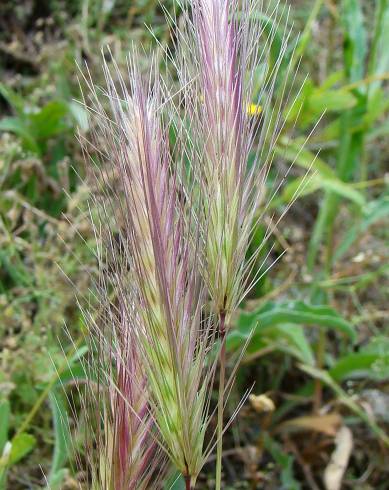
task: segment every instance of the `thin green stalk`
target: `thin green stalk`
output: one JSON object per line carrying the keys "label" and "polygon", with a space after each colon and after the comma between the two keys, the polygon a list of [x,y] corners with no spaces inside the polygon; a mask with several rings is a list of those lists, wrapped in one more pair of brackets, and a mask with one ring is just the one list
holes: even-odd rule
{"label": "thin green stalk", "polygon": [[310,14],[300,38],[295,54],[294,58],[293,65],[299,60],[304,53],[308,43],[311,35],[312,27],[319,13],[323,3],[323,0],[317,0],[313,6]]}
{"label": "thin green stalk", "polygon": [[[332,239],[334,222],[338,212],[339,198],[334,192],[327,191],[324,197],[323,203],[320,208],[319,215],[316,221],[308,249],[307,265],[310,272],[314,271],[313,270],[323,237],[325,237],[326,249],[326,271],[329,276],[332,266],[333,256]],[[355,117],[355,112],[351,109],[341,117],[341,137],[338,154],[336,171],[338,178],[345,182],[349,182],[358,167],[363,149],[364,137],[363,131],[351,133],[350,128]]]}
{"label": "thin green stalk", "polygon": [[219,334],[221,343],[220,360],[219,386],[218,399],[217,422],[217,444],[216,467],[216,481],[215,490],[221,490],[222,459],[223,446],[222,442],[223,434],[223,423],[224,401],[225,378],[226,364],[226,347],[225,336],[226,332],[225,319],[225,313],[221,311],[220,315]]}
{"label": "thin green stalk", "polygon": [[[324,329],[319,329],[319,335],[316,356],[316,365],[318,369],[323,369],[324,365],[324,360],[326,347],[327,339],[326,333]],[[323,389],[322,380],[315,378],[314,410],[315,413],[319,413],[321,408],[322,400]]]}

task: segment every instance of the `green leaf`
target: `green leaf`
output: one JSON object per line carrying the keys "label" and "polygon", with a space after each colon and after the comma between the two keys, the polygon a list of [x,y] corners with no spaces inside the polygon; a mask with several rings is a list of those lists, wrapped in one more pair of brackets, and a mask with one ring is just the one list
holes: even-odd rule
{"label": "green leaf", "polygon": [[290,122],[297,122],[302,128],[306,128],[310,125],[315,124],[325,112],[333,112],[338,113],[356,106],[357,102],[357,98],[348,90],[344,88],[334,89],[326,89],[322,87],[316,87],[311,80],[306,81],[300,94],[284,112],[286,119]]}
{"label": "green leaf", "polygon": [[[371,45],[370,54],[368,73],[370,75],[379,75],[384,73],[389,70],[389,52],[388,48],[389,44],[389,0],[376,0],[376,17],[373,37]],[[370,84],[369,93],[373,93],[382,85],[382,81],[378,80]]]}
{"label": "green leaf", "polygon": [[275,153],[279,156],[305,169],[318,172],[321,176],[329,178],[336,178],[336,174],[332,168],[323,160],[318,155],[313,153],[304,147],[304,139],[296,139],[293,141],[289,141],[285,138],[281,138],[278,145],[275,148]]}
{"label": "green leaf", "polygon": [[46,488],[48,490],[62,490],[64,487],[64,481],[67,477],[69,474],[69,470],[65,468],[60,470],[51,477],[49,482]]}
{"label": "green leaf", "polygon": [[63,393],[61,393],[59,389],[53,389],[49,394],[49,399],[53,417],[55,441],[54,451],[51,466],[49,478],[49,483],[50,483],[67,462],[69,456],[71,445],[72,444],[67,411]]}
{"label": "green leaf", "polygon": [[[283,324],[271,328],[271,336],[269,330],[267,334],[272,341],[269,345],[280,351],[284,352],[296,358],[302,362],[308,364],[314,364],[315,361],[313,352],[305,335],[303,327],[296,324]],[[249,351],[256,351],[255,342],[255,336],[252,342],[250,342]]]}
{"label": "green leaf", "polygon": [[167,479],[167,480],[164,485],[164,490],[185,490],[185,482],[183,477],[181,473],[177,471],[174,471]]}
{"label": "green leaf", "polygon": [[329,372],[333,379],[337,381],[342,381],[351,378],[364,378],[379,381],[389,379],[389,340],[387,337],[379,336],[371,339],[368,345],[364,346],[359,352],[349,354],[339,359],[332,367]]}
{"label": "green leaf", "polygon": [[70,382],[79,381],[83,381],[89,378],[86,372],[83,364],[77,363],[78,364],[72,365],[61,373],[55,386],[60,389],[65,385]]}
{"label": "green leaf", "polygon": [[0,401],[0,457],[4,447],[8,439],[9,422],[10,414],[10,404],[8,400],[5,399]]}
{"label": "green leaf", "polygon": [[26,456],[28,453],[32,451],[36,444],[36,440],[35,437],[27,433],[22,433],[15,436],[11,441],[11,449],[8,460],[7,465],[8,467],[16,463]]}
{"label": "green leaf", "polygon": [[17,114],[22,115],[24,112],[25,103],[24,99],[9,87],[8,87],[4,84],[0,82],[0,94],[9,104],[12,108]]}
{"label": "green leaf", "polygon": [[341,7],[341,16],[344,32],[344,55],[346,72],[350,82],[354,82],[363,78],[365,60],[367,49],[367,40],[362,9],[359,0],[342,0]]}
{"label": "green leaf", "polygon": [[0,120],[0,131],[10,132],[15,134],[21,138],[25,147],[29,150],[35,153],[40,154],[40,150],[39,146],[36,141],[33,134],[22,118],[16,117],[7,117]]}
{"label": "green leaf", "polygon": [[276,326],[284,324],[291,324],[305,326],[316,326],[324,328],[331,328],[348,336],[354,341],[356,337],[356,332],[354,326],[349,322],[342,318],[336,311],[329,307],[324,305],[311,305],[298,301],[294,301],[280,304],[269,302],[254,312],[242,312],[235,327],[228,336],[227,345],[229,349],[233,349],[245,342],[251,337],[251,342],[255,342],[257,336],[264,336],[268,331]]}
{"label": "green leaf", "polygon": [[69,108],[68,104],[62,101],[52,101],[47,104],[37,113],[29,115],[31,130],[37,140],[44,141],[51,137],[58,135],[69,128],[69,127],[64,118],[69,112]]}
{"label": "green leaf", "polygon": [[342,197],[350,200],[361,207],[365,205],[365,199],[362,193],[355,189],[350,185],[338,178],[334,170],[324,161],[310,151],[302,147],[304,141],[297,139],[291,143],[284,139],[280,139],[280,144],[275,149],[276,154],[303,168],[311,170],[316,173],[316,175],[298,178],[287,185],[283,192],[283,198],[287,203],[294,197],[297,190],[300,196],[306,195],[320,189],[324,189],[332,192]]}
{"label": "green leaf", "polygon": [[365,199],[362,193],[353,188],[352,186],[336,178],[328,178],[318,175],[298,177],[290,182],[284,189],[282,193],[282,198],[284,202],[288,203],[297,197],[300,198],[315,192],[320,189],[331,191],[342,197],[351,201],[362,208],[365,204]]}
{"label": "green leaf", "polygon": [[309,99],[309,103],[311,110],[317,114],[321,114],[325,111],[329,111],[340,112],[347,109],[351,108],[355,106],[357,101],[354,95],[348,91],[344,89],[323,90],[319,88],[312,93]]}
{"label": "green leaf", "polygon": [[[252,20],[259,21],[261,26],[261,30],[263,31],[263,35],[267,37],[266,41],[269,46],[270,52],[271,64],[271,68],[273,68],[277,62],[279,58],[281,52],[282,44],[282,35],[279,31],[278,26],[275,22],[275,19],[264,14],[258,10],[251,10],[248,17]],[[243,15],[246,16],[248,15],[240,13],[237,16],[238,19],[241,19]]]}
{"label": "green leaf", "polygon": [[86,110],[81,104],[74,101],[72,101],[69,105],[69,109],[75,120],[82,131],[86,131],[89,129],[88,114]]}
{"label": "green leaf", "polygon": [[326,90],[330,89],[335,85],[339,83],[344,79],[344,75],[345,75],[343,70],[338,70],[340,71],[331,71],[326,79],[321,83],[320,87],[322,90]]}
{"label": "green leaf", "polygon": [[360,378],[377,380],[382,378],[379,374],[382,370],[382,366],[381,363],[385,363],[387,369],[389,366],[389,356],[384,357],[378,354],[362,353],[353,353],[343,357],[330,369],[329,374],[337,381],[341,381],[352,378]]}

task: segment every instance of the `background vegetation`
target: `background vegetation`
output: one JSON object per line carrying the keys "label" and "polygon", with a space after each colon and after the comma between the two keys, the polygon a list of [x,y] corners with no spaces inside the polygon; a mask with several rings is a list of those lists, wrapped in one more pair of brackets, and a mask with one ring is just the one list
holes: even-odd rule
{"label": "background vegetation", "polygon": [[[286,23],[292,27],[291,47],[301,58],[295,86],[303,86],[296,103],[285,108],[286,124],[279,141],[269,185],[294,162],[283,187],[271,202],[270,213],[280,217],[308,170],[310,177],[288,214],[279,224],[262,258],[277,263],[262,278],[241,309],[228,342],[231,355],[245,342],[254,329],[231,399],[231,407],[254,384],[252,394],[226,438],[224,464],[225,488],[312,489],[323,488],[388,489],[389,418],[388,229],[389,201],[387,172],[388,166],[389,98],[386,81],[389,77],[389,0],[294,0]],[[168,29],[157,0],[48,0],[2,1],[0,8],[0,333],[0,488],[18,489],[49,488],[76,489],[86,476],[75,467],[75,449],[82,461],[81,428],[74,423],[77,404],[75,384],[83,381],[82,358],[85,354],[85,330],[75,298],[74,287],[87,294],[89,277],[96,265],[89,247],[93,247],[93,234],[87,218],[87,201],[91,188],[77,177],[84,174],[84,162],[74,133],[88,131],[86,114],[73,99],[80,97],[75,63],[86,61],[95,78],[101,76],[100,47],[109,44],[115,57],[122,63],[130,43],[156,44],[144,24],[150,25],[163,46],[170,41]],[[214,488],[206,466],[198,488]],[[267,226],[260,224],[253,247],[259,246]],[[275,37],[271,54],[276,58],[279,38]],[[173,2],[162,2],[170,10]]]}

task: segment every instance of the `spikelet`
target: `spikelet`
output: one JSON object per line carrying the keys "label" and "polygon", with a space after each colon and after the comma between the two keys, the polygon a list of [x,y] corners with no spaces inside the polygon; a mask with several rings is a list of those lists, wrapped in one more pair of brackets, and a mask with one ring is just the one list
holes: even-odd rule
{"label": "spikelet", "polygon": [[[82,411],[81,416],[86,421],[85,454],[91,476],[90,488],[94,490],[145,490],[160,470],[164,471],[164,458],[157,444],[150,409],[146,375],[141,364],[136,345],[136,330],[139,321],[133,306],[133,291],[129,282],[129,273],[123,265],[123,258],[112,252],[113,227],[103,227],[101,233],[97,235],[98,230],[95,226],[98,249],[96,255],[98,270],[92,294],[95,307],[81,307],[88,330],[87,342],[89,353],[88,359],[84,366],[88,381],[86,391],[80,391]],[[100,205],[94,200],[93,207],[95,212]]]}
{"label": "spikelet", "polygon": [[[130,85],[128,90],[117,68],[115,69],[116,85],[106,63],[104,67],[107,88],[105,94],[110,106],[110,118],[103,108],[95,88],[89,86],[95,100],[99,139],[103,138],[107,145],[102,159],[111,164],[117,181],[111,188],[110,209],[118,223],[121,253],[125,258],[122,267],[129,270],[129,279],[134,291],[131,301],[139,324],[135,330],[135,341],[147,380],[147,387],[151,414],[160,435],[160,443],[172,462],[190,484],[194,484],[205,458],[203,446],[208,420],[209,388],[213,365],[206,360],[211,339],[210,324],[202,319],[203,293],[198,273],[197,240],[186,217],[185,204],[179,192],[179,176],[170,156],[166,125],[161,114],[162,101],[159,79],[154,66],[147,84],[142,79],[132,56],[128,64]],[[103,178],[102,186],[107,186]]]}
{"label": "spikelet", "polygon": [[[190,116],[190,128],[187,133],[188,145],[192,150],[192,173],[198,184],[200,195],[197,216],[202,225],[205,247],[205,277],[216,315],[225,317],[225,325],[229,324],[230,317],[255,281],[248,283],[251,269],[260,250],[247,262],[245,258],[258,219],[258,211],[265,199],[265,182],[271,161],[276,140],[282,126],[280,104],[273,105],[272,96],[276,79],[279,72],[287,45],[287,35],[282,39],[279,56],[272,68],[265,73],[261,89],[257,91],[255,81],[260,64],[266,65],[269,57],[269,47],[274,37],[274,31],[268,25],[262,26],[260,18],[272,18],[276,30],[278,26],[277,10],[264,13],[262,3],[254,0],[193,0],[191,11],[186,12],[186,22],[177,46],[181,54],[177,63],[181,86],[185,87],[185,105]],[[253,152],[253,141],[259,150]],[[263,12],[263,16],[258,18],[257,12]],[[189,46],[193,50],[188,57]]]}
{"label": "spikelet", "polygon": [[[265,181],[272,158],[274,146],[280,130],[280,105],[272,106],[272,93],[286,47],[286,37],[281,44],[280,55],[273,68],[266,71],[263,77],[263,85],[258,95],[254,93],[254,82],[260,62],[267,61],[267,52],[275,32],[269,34],[262,50],[260,42],[264,29],[253,11],[261,4],[253,0],[193,0],[190,11],[184,11],[185,25],[177,44],[180,55],[177,63],[180,85],[185,88],[183,97],[188,121],[187,125],[188,152],[191,156],[191,178],[197,183],[198,195],[196,216],[202,232],[204,245],[203,274],[217,319],[220,344],[219,359],[220,363],[217,414],[217,425],[216,490],[221,490],[222,446],[225,398],[225,394],[231,380],[226,383],[226,338],[233,313],[258,278],[257,272],[252,279],[250,275],[261,247],[246,262],[246,255],[257,224],[261,217],[258,211],[265,198]],[[254,125],[251,110],[253,104],[260,109]],[[250,170],[249,161],[252,156],[254,161]],[[254,140],[258,150],[252,151]],[[263,242],[269,238],[269,229]],[[261,128],[257,139],[257,128]]]}
{"label": "spikelet", "polygon": [[[90,139],[81,138],[81,145],[88,161],[89,181],[93,191],[90,204],[90,215],[97,245],[96,254],[97,269],[91,294],[93,306],[81,307],[88,330],[89,357],[86,368],[88,375],[88,389],[81,399],[83,411],[87,426],[85,446],[85,454],[91,474],[90,486],[94,490],[144,490],[148,488],[161,488],[166,469],[166,456],[161,451],[152,414],[147,376],[142,359],[142,351],[139,345],[138,332],[142,328],[142,318],[136,309],[138,292],[133,283],[133,259],[128,248],[131,240],[125,235],[123,226],[125,198],[124,183],[120,181],[118,169],[122,133],[106,108],[109,98],[108,94],[95,87],[90,76],[83,78],[88,90],[83,103],[89,114],[91,133]],[[116,100],[113,104],[122,103]]]}
{"label": "spikelet", "polygon": [[[87,340],[89,355],[85,370],[88,375],[87,389],[81,396],[82,410],[81,414],[86,420],[86,431],[85,454],[91,475],[90,487],[94,490],[144,490],[151,487],[151,481],[166,470],[165,459],[158,445],[155,433],[155,426],[151,415],[146,375],[138,352],[136,331],[139,327],[139,317],[134,308],[134,291],[126,257],[122,250],[117,247],[115,239],[117,227],[113,216],[108,216],[106,205],[113,198],[103,191],[101,195],[94,196],[90,205],[92,219],[97,245],[96,257],[97,267],[96,277],[91,278],[94,285],[91,292],[94,306],[81,307],[88,330]],[[152,488],[161,488],[160,484],[153,484]]]}

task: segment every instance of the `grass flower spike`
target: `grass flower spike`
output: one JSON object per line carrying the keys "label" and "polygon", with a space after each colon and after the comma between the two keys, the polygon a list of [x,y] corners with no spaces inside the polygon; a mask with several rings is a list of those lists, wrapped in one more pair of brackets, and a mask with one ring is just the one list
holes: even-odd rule
{"label": "grass flower spike", "polygon": [[118,336],[112,343],[115,348],[111,348],[113,365],[109,379],[109,387],[108,402],[105,407],[104,434],[105,441],[100,450],[100,459],[99,470],[101,490],[141,490],[149,488],[150,481],[157,471],[156,461],[163,465],[155,439],[155,435],[152,431],[153,423],[150,415],[145,374],[140,363],[133,332],[134,325],[128,315],[127,308],[122,308],[121,315],[121,330],[117,332]]}
{"label": "grass flower spike", "polygon": [[[274,35],[268,24],[262,25],[257,15],[260,10],[256,1],[218,0],[195,0],[192,4],[192,12],[187,14],[187,23],[181,42],[181,61],[178,65],[181,84],[187,88],[186,105],[192,114],[191,127],[188,131],[190,148],[194,148],[193,174],[198,181],[200,200],[198,218],[204,231],[205,257],[205,278],[219,326],[219,335],[221,343],[218,414],[217,463],[216,489],[221,487],[221,463],[226,356],[225,339],[232,315],[258,276],[250,279],[250,274],[260,249],[246,262],[246,254],[259,219],[258,214],[259,207],[264,200],[264,186],[270,163],[279,125],[281,111],[271,105],[275,78],[279,70],[286,46],[286,39],[281,44],[279,56],[271,69],[268,65],[268,52]],[[264,74],[260,90],[256,90],[258,67],[262,64],[268,67]],[[188,46],[194,46],[193,55],[187,56]],[[257,151],[252,151],[254,139],[258,137],[256,143]],[[250,169],[249,163],[250,157],[254,162]],[[188,66],[188,59],[193,60]]]}
{"label": "grass flower spike", "polygon": [[[192,18],[183,37],[181,58],[185,58],[185,51],[190,44],[196,47],[190,69],[179,63],[182,83],[189,87],[187,105],[193,113],[190,137],[197,150],[197,155],[192,164],[201,189],[200,220],[204,223],[207,270],[206,278],[215,311],[219,315],[225,315],[227,322],[252,285],[246,283],[255,258],[248,262],[244,259],[255,227],[258,222],[257,212],[265,197],[265,182],[272,158],[274,146],[281,127],[280,101],[274,105],[272,97],[277,75],[282,64],[287,44],[287,36],[282,41],[277,60],[270,66],[269,58],[270,46],[278,26],[277,11],[265,12],[258,18],[258,12],[262,12],[260,1],[194,0],[192,8]],[[265,64],[267,69],[258,83],[258,67]],[[270,18],[274,27],[269,29]],[[253,149],[254,140],[258,149]]]}
{"label": "grass flower spike", "polygon": [[192,229],[187,222],[177,187],[178,177],[170,157],[167,130],[161,113],[162,101],[158,75],[150,76],[148,83],[144,83],[133,59],[129,59],[129,90],[116,69],[118,88],[106,64],[105,69],[108,97],[112,119],[107,116],[99,102],[97,111],[100,130],[108,146],[105,159],[113,165],[117,180],[111,207],[120,231],[121,248],[126,260],[125,269],[129,270],[135,293],[132,300],[140,322],[136,332],[136,340],[147,379],[150,407],[152,415],[161,437],[161,444],[173,463],[183,475],[189,488],[193,485],[204,462],[203,442],[208,420],[209,384],[212,367],[205,360],[208,349],[209,328],[202,320],[203,293],[199,279],[196,249],[196,237],[191,237]]}
{"label": "grass flower spike", "polygon": [[87,424],[86,435],[86,454],[91,472],[91,489],[96,490],[144,490],[149,487],[150,480],[158,471],[158,466],[164,469],[164,461],[155,439],[154,426],[150,411],[146,378],[136,346],[136,329],[138,325],[138,319],[135,313],[132,299],[134,294],[130,285],[128,271],[123,266],[123,258],[112,252],[113,235],[110,227],[105,227],[97,237],[99,245],[96,257],[99,268],[95,285],[94,300],[99,303],[93,315],[90,310],[83,312],[90,334],[88,338],[90,358],[85,369],[88,374],[88,389],[81,397]]}
{"label": "grass flower spike", "polygon": [[[97,244],[96,252],[97,272],[92,278],[92,302],[95,306],[81,309],[89,332],[87,339],[90,357],[84,370],[88,373],[87,391],[81,394],[83,413],[86,419],[86,457],[90,468],[92,490],[144,490],[150,487],[151,480],[165,471],[165,458],[157,444],[154,421],[150,413],[149,393],[146,374],[141,361],[141,354],[137,346],[137,335],[140,319],[134,307],[135,292],[128,267],[128,260],[123,248],[117,249],[117,227],[111,206],[114,193],[108,178],[104,177],[105,186],[93,196],[91,204],[91,218]],[[99,123],[94,127],[96,142],[100,140],[101,134],[106,132],[110,124],[97,118],[94,122]],[[103,112],[96,99],[95,105],[90,108],[92,119]],[[102,169],[96,168],[96,176],[100,178],[95,182],[100,188]],[[83,141],[83,149],[89,149],[91,142]],[[157,484],[152,488],[161,488]]]}

